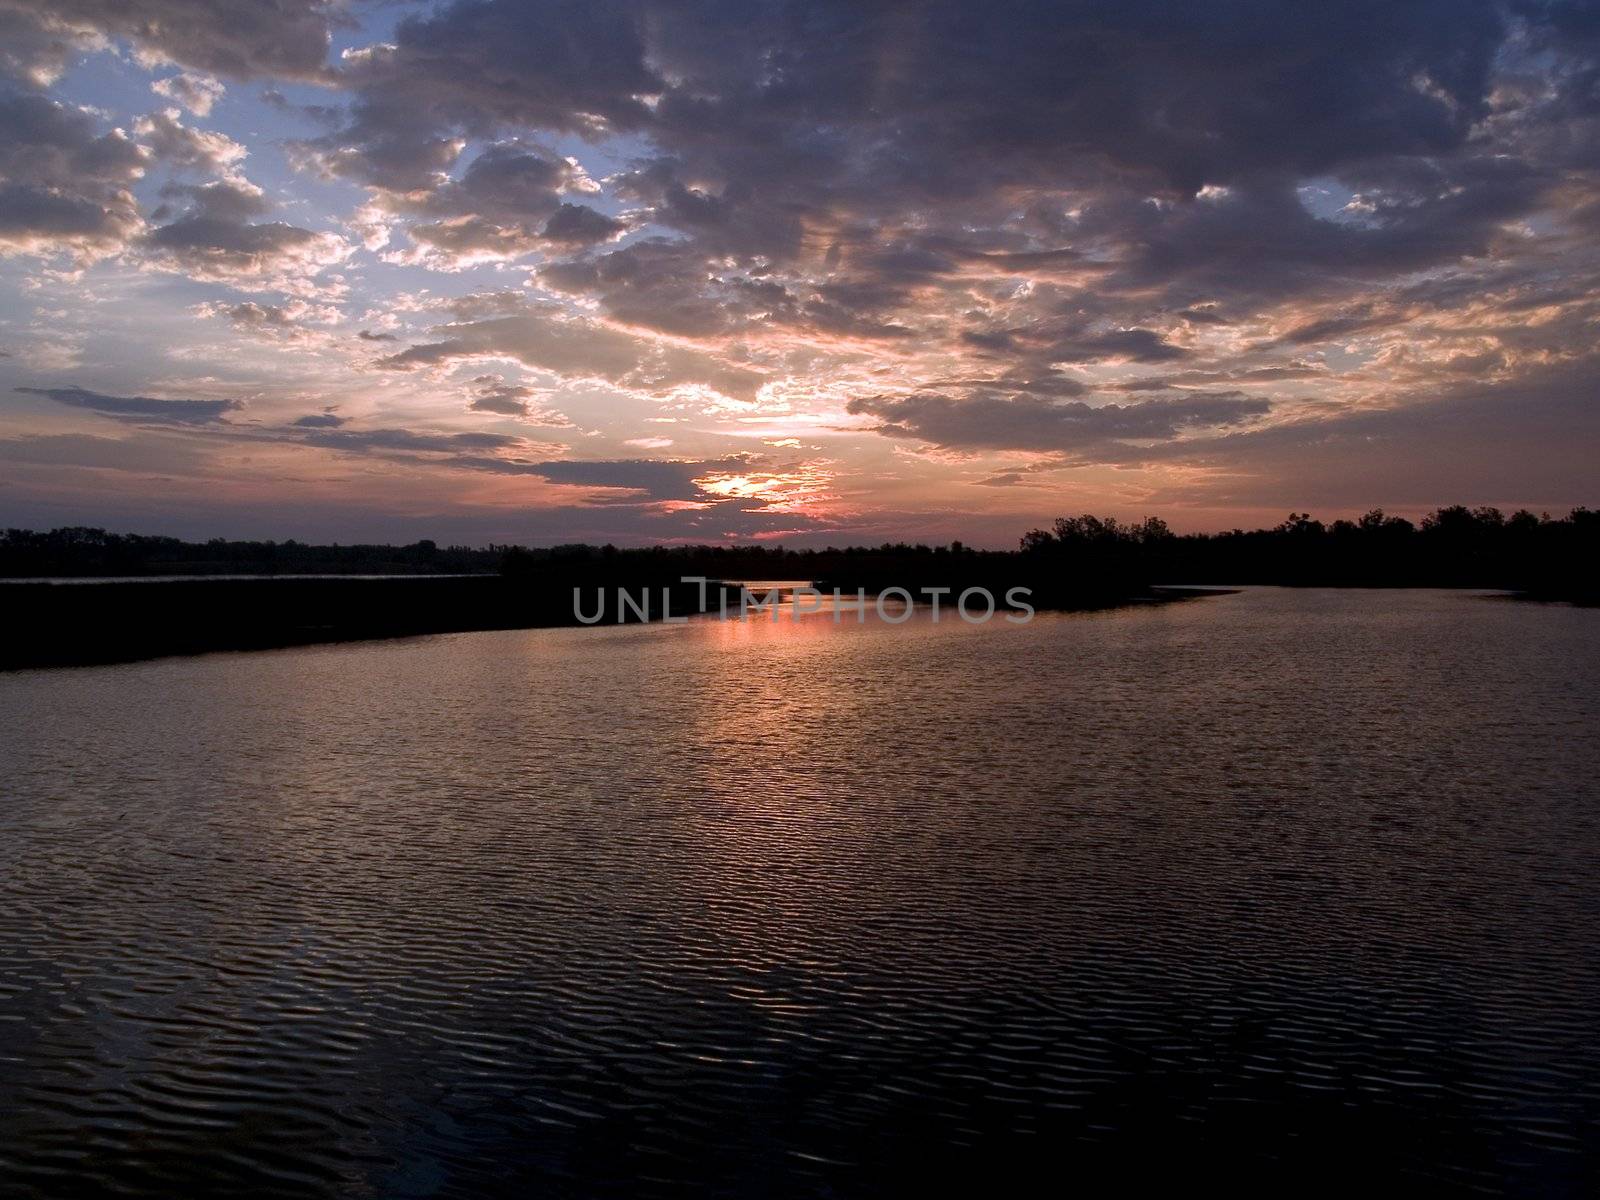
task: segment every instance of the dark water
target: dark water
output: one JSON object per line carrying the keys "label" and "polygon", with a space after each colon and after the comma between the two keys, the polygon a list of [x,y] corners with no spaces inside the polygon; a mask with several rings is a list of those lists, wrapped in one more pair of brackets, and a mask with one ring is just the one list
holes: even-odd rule
{"label": "dark water", "polygon": [[927,1186],[1072,1191],[1177,1168],[1187,1179],[1314,1189],[1362,1183],[1552,1196],[1594,1195],[1600,1136],[1600,613],[1451,594],[1257,591],[1160,608],[1040,618],[1030,626],[763,624],[508,632],[0,676],[0,1193],[28,1195],[879,1195]]}

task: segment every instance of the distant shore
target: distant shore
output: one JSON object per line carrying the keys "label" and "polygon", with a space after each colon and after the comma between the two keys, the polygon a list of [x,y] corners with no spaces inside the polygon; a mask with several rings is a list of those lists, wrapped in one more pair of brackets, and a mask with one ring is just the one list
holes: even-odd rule
{"label": "distant shore", "polygon": [[[474,631],[576,624],[570,590],[524,585],[495,574],[461,576],[188,578],[181,580],[0,584],[13,632],[0,641],[0,670],[115,663],[169,656]],[[689,603],[686,593],[677,597],[680,606]]]}
{"label": "distant shore", "polygon": [[[1016,551],[976,550],[959,542],[787,549],[779,545],[563,546],[311,545],[295,542],[189,542],[85,528],[0,531],[0,594],[12,619],[0,641],[0,669],[108,663],[172,655],[496,629],[551,627],[658,619],[664,606],[675,618],[724,608],[710,581],[810,581],[821,591],[878,596],[896,589],[956,597],[977,588],[1003,609],[1017,590],[1036,611],[1084,610],[1191,598],[1234,586],[1482,588],[1514,592],[1527,599],[1594,605],[1600,598],[1600,512],[1579,508],[1562,518],[1454,506],[1431,513],[1419,526],[1375,509],[1359,520],[1322,523],[1300,512],[1273,529],[1178,535],[1154,517],[1135,525],[1084,514],[1024,534]],[[652,605],[579,617],[573,590],[590,594],[651,596]],[[1183,588],[1154,586],[1159,579],[1184,580]]]}
{"label": "distant shore", "polygon": [[[615,585],[570,576],[532,581],[493,575],[468,576],[187,578],[183,579],[0,583],[0,592],[11,615],[10,632],[0,643],[0,670],[113,664],[173,656],[410,637],[443,633],[580,626],[574,611],[573,587],[584,588],[586,608]],[[647,578],[629,590],[631,595],[649,595],[651,621],[719,611],[718,587],[728,587],[728,610],[738,612],[737,585],[700,585]],[[1039,605],[1041,611],[1104,608],[1127,604],[1165,603],[1222,594],[1223,588],[1140,588],[1115,597],[1101,592]],[[614,594],[592,626],[640,622],[637,610],[614,603]]]}
{"label": "distant shore", "polygon": [[[0,642],[0,671],[126,663],[164,657],[413,637],[444,633],[641,623],[635,609],[610,603],[595,621],[579,621],[574,612],[572,589],[586,585],[569,578],[538,582],[481,574],[444,576],[283,576],[41,581],[0,581],[0,593],[11,616],[10,631]],[[1174,603],[1232,594],[1239,589],[1215,585],[1153,585],[1113,594],[1103,589],[1077,595],[1033,598],[1039,612],[1088,611],[1128,606]],[[717,586],[727,586],[727,612],[739,612],[737,585],[710,584],[703,601],[699,585],[647,580],[629,592],[650,595],[649,620],[718,613]],[[1506,598],[1585,605],[1585,598],[1510,592]],[[612,583],[587,585],[586,606]]]}

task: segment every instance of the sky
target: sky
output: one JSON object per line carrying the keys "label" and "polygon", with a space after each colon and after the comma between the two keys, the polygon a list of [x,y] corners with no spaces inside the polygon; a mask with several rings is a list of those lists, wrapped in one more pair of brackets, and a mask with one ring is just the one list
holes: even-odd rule
{"label": "sky", "polygon": [[1600,500],[1600,4],[1592,0],[1213,0],[1209,2],[490,0],[443,4],[305,0],[0,0],[0,526],[325,541],[872,543],[903,540],[1003,546],[1061,514],[1158,515],[1179,531],[1272,525],[1294,510],[1331,518],[1378,508],[1411,516],[1451,502],[1559,512]]}

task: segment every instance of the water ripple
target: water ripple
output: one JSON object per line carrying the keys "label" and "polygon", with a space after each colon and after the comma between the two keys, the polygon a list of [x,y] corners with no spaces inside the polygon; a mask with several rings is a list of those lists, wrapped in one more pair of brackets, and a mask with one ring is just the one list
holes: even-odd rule
{"label": "water ripple", "polygon": [[1424,1186],[1432,1192],[1594,1195],[1600,1146],[1600,669],[1600,624],[1593,613],[1439,593],[1258,591],[1191,604],[985,626],[756,623],[488,633],[0,676],[0,1193],[19,1196],[875,1195],[925,1185],[995,1191],[1048,1178],[1065,1187],[1129,1186],[1172,1167],[1253,1187]]}

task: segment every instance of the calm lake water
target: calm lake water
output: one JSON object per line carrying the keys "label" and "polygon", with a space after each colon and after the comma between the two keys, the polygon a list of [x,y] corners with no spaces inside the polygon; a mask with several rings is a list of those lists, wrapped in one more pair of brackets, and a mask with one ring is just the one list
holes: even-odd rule
{"label": "calm lake water", "polygon": [[11,1194],[386,1196],[719,1194],[853,1196],[1039,1176],[1052,1192],[1169,1169],[1309,1187],[1367,1179],[1433,1190],[1595,1195],[1600,1127],[1600,613],[1455,593],[1256,590],[1192,602],[1009,624],[788,622],[498,632],[0,676],[0,1191]]}

